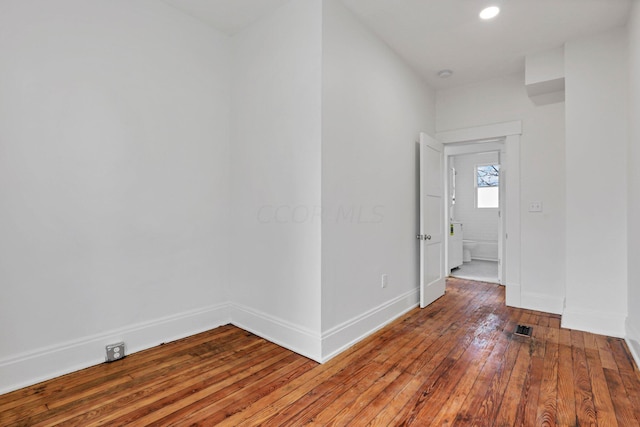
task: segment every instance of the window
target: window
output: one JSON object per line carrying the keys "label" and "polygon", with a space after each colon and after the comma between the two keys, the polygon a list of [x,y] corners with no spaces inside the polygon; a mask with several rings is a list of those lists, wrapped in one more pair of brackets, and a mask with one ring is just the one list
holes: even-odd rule
{"label": "window", "polygon": [[499,175],[500,165],[494,164],[487,165],[476,165],[476,208],[499,208]]}

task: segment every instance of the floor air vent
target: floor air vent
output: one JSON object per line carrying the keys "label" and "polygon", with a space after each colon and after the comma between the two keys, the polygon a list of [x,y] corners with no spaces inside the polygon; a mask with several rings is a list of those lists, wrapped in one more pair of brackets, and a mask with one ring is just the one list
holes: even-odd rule
{"label": "floor air vent", "polygon": [[517,325],[517,326],[514,332],[515,334],[520,336],[531,337],[532,329],[532,327],[521,325]]}

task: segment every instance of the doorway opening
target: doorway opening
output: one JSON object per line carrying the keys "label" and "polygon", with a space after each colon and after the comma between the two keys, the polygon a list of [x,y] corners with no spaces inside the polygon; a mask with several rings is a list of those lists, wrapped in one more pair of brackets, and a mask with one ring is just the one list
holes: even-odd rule
{"label": "doorway opening", "polygon": [[[455,150],[460,150],[475,144],[484,144],[483,149],[490,150],[489,144],[493,143],[497,144],[495,150],[501,151],[501,166],[500,173],[503,180],[500,188],[502,192],[501,219],[499,254],[500,263],[499,268],[501,283],[505,288],[506,306],[521,307],[521,279],[520,194],[520,143],[522,132],[522,121],[511,121],[467,128],[456,129],[437,133],[436,137],[444,146],[445,155],[450,154],[455,154]],[[442,219],[448,222],[449,214],[446,203]],[[445,247],[444,267],[447,272],[446,248]],[[445,183],[447,182],[445,170],[443,174]],[[445,244],[449,243],[446,238]]]}
{"label": "doorway opening", "polygon": [[[429,296],[436,296],[431,301],[444,293],[444,278],[450,272],[448,254],[449,240],[446,236],[450,233],[449,212],[448,203],[441,203],[447,200],[449,192],[448,179],[449,170],[446,166],[445,159],[462,151],[477,150],[476,144],[483,144],[481,151],[500,151],[500,175],[502,184],[500,188],[499,255],[499,274],[500,282],[505,288],[505,302],[507,306],[521,307],[520,261],[521,253],[520,224],[520,138],[522,134],[522,121],[513,121],[447,131],[437,133],[435,140],[424,133],[420,133],[420,233],[416,236],[420,241],[420,306],[424,307]],[[427,204],[431,195],[440,203]],[[439,290],[431,295],[428,291],[433,288]],[[424,150],[429,144],[433,145],[433,150]],[[433,250],[429,250],[425,242],[430,242]],[[422,154],[433,151],[433,157]],[[433,282],[440,286],[426,286]],[[435,192],[429,194],[428,187]],[[424,209],[432,205],[434,209]],[[429,275],[435,275],[433,281]]]}
{"label": "doorway opening", "polygon": [[447,237],[447,272],[449,276],[471,280],[502,284],[501,264],[503,251],[501,235],[504,227],[501,209],[504,204],[505,184],[500,172],[504,157],[504,138],[490,141],[474,141],[448,144],[445,149],[445,161],[448,172],[446,185],[447,215],[449,230]]}

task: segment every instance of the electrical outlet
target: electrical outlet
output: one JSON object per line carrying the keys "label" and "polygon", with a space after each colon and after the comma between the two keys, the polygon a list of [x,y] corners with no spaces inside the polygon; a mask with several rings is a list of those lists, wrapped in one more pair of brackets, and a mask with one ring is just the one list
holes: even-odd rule
{"label": "electrical outlet", "polygon": [[541,212],[543,211],[542,202],[538,201],[531,201],[533,202],[529,202],[528,212]]}
{"label": "electrical outlet", "polygon": [[381,286],[382,288],[386,288],[388,284],[388,274],[382,274],[381,277]]}
{"label": "electrical outlet", "polygon": [[124,342],[119,342],[121,343],[111,344],[106,346],[106,362],[112,362],[121,359],[125,356],[125,346]]}

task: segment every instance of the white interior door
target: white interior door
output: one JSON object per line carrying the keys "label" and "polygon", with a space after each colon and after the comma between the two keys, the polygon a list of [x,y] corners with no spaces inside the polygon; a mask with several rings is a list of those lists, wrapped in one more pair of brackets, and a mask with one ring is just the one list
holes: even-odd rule
{"label": "white interior door", "polygon": [[420,241],[420,305],[423,309],[445,293],[444,225],[444,189],[443,185],[444,177],[444,160],[443,145],[427,134],[420,133],[420,233],[417,237]]}

